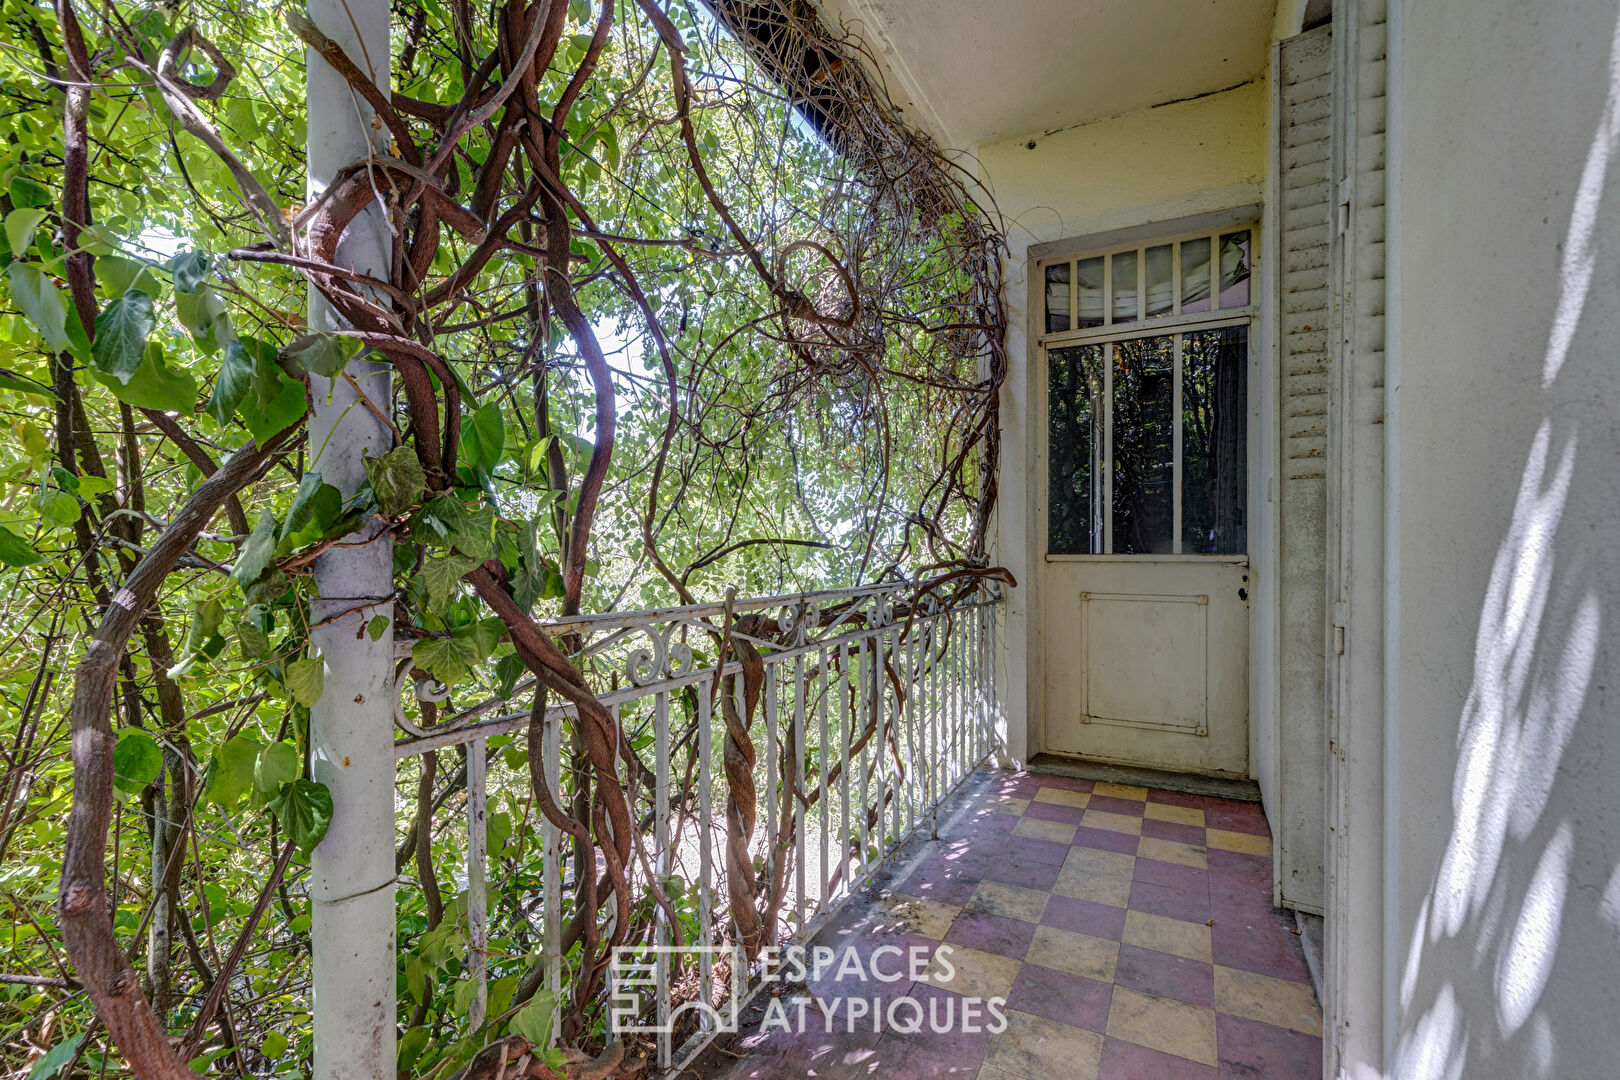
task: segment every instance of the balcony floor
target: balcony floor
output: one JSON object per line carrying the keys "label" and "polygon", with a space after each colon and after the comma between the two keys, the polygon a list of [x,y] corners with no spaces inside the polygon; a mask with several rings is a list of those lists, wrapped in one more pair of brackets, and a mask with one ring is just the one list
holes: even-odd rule
{"label": "balcony floor", "polygon": [[[801,1032],[797,1006],[787,1008],[792,1025],[761,1030],[766,991],[745,1012],[741,1034],[722,1038],[698,1063],[698,1075],[727,1080],[893,1077],[1100,1080],[1292,1080],[1321,1075],[1321,1019],[1291,914],[1270,906],[1270,834],[1259,806],[1235,801],[1056,776],[980,769],[940,811],[940,839],[912,838],[888,869],[838,911],[814,941],[837,949],[838,963],[802,988],[782,986],[778,996],[814,995]],[[946,1034],[895,1032],[886,1017],[850,1016],[853,997],[885,1003],[906,995],[928,1009],[961,1004],[958,995],[1006,998],[1004,1031],[962,1031],[959,1013]],[[855,978],[842,960],[849,950],[864,958],[883,945],[933,949],[950,944],[954,978],[880,983]],[[895,1011],[903,1028],[914,1015],[907,1005]],[[880,967],[904,967],[891,951]]]}

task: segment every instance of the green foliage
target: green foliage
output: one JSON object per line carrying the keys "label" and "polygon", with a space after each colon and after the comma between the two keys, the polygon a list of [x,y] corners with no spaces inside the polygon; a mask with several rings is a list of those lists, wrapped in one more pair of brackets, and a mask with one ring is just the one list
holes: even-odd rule
{"label": "green foliage", "polygon": [[162,750],[152,736],[138,728],[126,728],[119,734],[114,751],[114,783],[123,792],[137,793],[155,780],[162,770],[163,764]]}

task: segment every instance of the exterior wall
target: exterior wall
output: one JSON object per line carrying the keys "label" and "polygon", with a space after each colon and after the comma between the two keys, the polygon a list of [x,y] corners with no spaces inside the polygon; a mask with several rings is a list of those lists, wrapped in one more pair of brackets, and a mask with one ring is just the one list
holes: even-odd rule
{"label": "exterior wall", "polygon": [[[1385,1008],[1394,1077],[1505,1078],[1614,1076],[1620,1039],[1620,738],[1616,620],[1620,607],[1620,362],[1620,168],[1620,32],[1614,0],[1573,0],[1550,7],[1513,0],[1473,0],[1464,18],[1454,6],[1400,2],[1392,124],[1391,405],[1389,417],[1387,755],[1388,962]],[[1364,940],[1349,958],[1374,963],[1376,943]]]}
{"label": "exterior wall", "polygon": [[[1033,248],[1062,239],[1085,237],[1263,202],[1268,157],[1269,89],[1263,80],[1214,95],[1119,116],[1051,134],[1012,140],[979,148],[980,179],[1009,223],[1006,276],[1008,377],[1002,396],[1002,470],[994,552],[1021,584],[1011,592],[1003,630],[1002,685],[1007,726],[1004,735],[1008,757],[1021,763],[1038,750],[1039,690],[1039,574],[1044,553],[1040,499],[1044,486],[1034,472],[1035,448],[1030,439],[1041,436],[1040,418],[1031,414],[1032,310],[1028,293],[1028,266]],[[1269,340],[1269,330],[1262,324],[1260,340]]]}

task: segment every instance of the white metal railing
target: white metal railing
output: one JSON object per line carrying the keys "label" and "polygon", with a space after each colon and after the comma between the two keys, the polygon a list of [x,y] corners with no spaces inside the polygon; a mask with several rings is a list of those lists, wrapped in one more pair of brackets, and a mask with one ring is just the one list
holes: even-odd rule
{"label": "white metal railing", "polygon": [[[715,748],[728,736],[719,694],[732,693],[754,752],[755,823],[745,838],[756,887],[752,890],[768,944],[803,943],[908,834],[933,821],[942,800],[993,748],[998,587],[970,578],[904,583],[557,620],[542,625],[574,649],[574,661],[598,684],[613,687],[601,695],[642,767],[620,762],[621,779],[656,881],[681,925],[672,927],[640,864],[629,868],[633,910],[646,913],[630,940],[636,946],[729,945],[737,939],[726,878],[727,801],[732,794]],[[465,849],[467,978],[479,981],[469,1021],[475,1030],[485,1019],[485,982],[490,971],[486,850],[491,791],[528,792],[527,773],[501,777],[500,745],[531,724],[529,711],[501,711],[508,702],[497,699],[451,713],[444,722],[424,730],[399,707],[396,758],[465,745],[468,825]],[[716,991],[713,952],[697,955],[696,976],[666,950],[654,948],[650,979],[638,1007],[659,1027],[659,1064],[666,1069],[690,1060],[715,1032],[713,1017],[700,1008],[684,1026],[674,1022],[692,1000],[714,1004],[754,988],[747,972],[732,971],[730,984]],[[546,965],[545,990],[560,996],[569,975],[563,940],[575,890],[564,888],[565,835],[540,816],[542,859],[537,941]],[[573,705],[555,703],[544,715],[542,756],[551,792],[565,793],[562,730],[577,717]],[[718,673],[713,662],[729,626],[729,642],[753,645],[764,661],[760,698],[751,716],[746,707],[743,664],[731,658]],[[511,692],[514,699],[533,686],[527,681]]]}

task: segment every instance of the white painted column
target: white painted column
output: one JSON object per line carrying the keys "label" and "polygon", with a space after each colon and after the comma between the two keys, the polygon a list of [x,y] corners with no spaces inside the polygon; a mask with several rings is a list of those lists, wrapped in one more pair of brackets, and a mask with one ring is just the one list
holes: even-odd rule
{"label": "white painted column", "polygon": [[[318,1080],[391,1080],[395,1072],[396,1010],[392,628],[376,641],[363,629],[375,615],[392,619],[392,540],[375,518],[352,543],[329,550],[314,565],[314,582],[320,598],[311,603],[312,643],[325,662],[324,694],[311,711],[310,734],[313,776],[332,790],[334,813],[329,832],[314,852],[311,873],[314,1016],[314,1077]],[[347,379],[330,380],[313,376],[314,411],[309,424],[309,467],[349,497],[365,483],[362,455],[380,456],[392,447],[391,432],[358,398]],[[343,167],[365,156],[375,140],[370,110],[317,54],[308,50],[308,197],[312,203]],[[388,0],[309,0],[308,17],[387,92],[390,55]],[[389,235],[385,219],[374,209],[356,219],[339,244],[336,261],[380,279],[389,277]],[[356,358],[346,371],[385,414],[390,402],[390,369]],[[342,324],[312,288],[308,321],[312,331],[336,329]]]}

